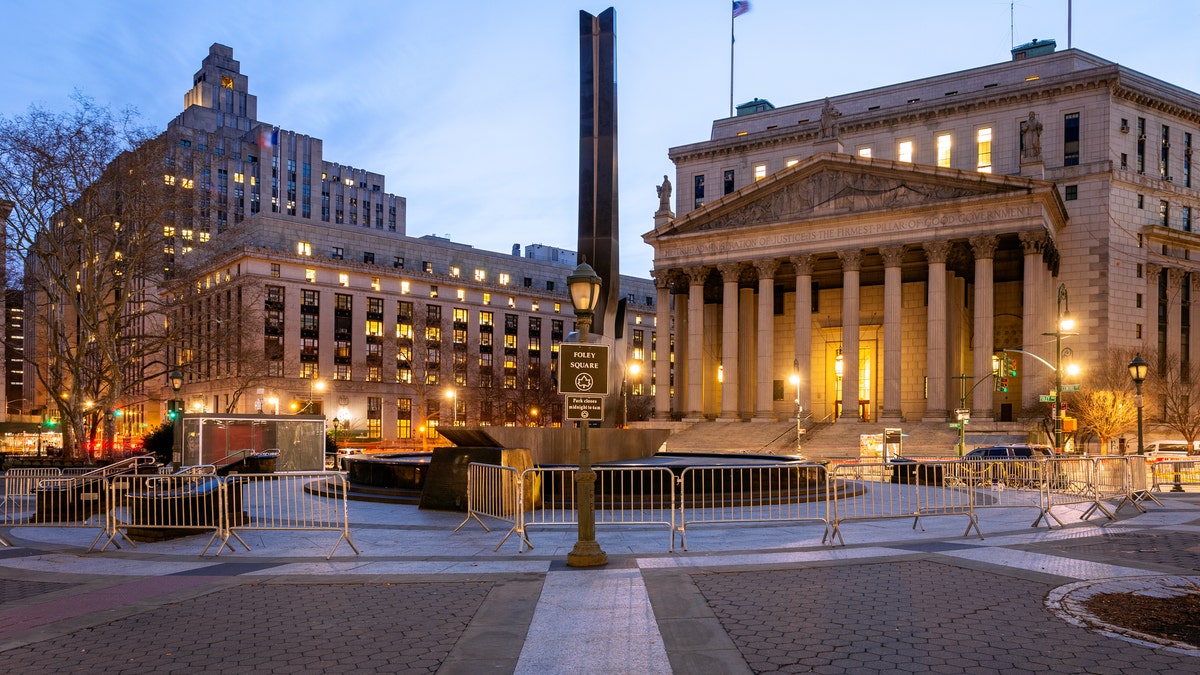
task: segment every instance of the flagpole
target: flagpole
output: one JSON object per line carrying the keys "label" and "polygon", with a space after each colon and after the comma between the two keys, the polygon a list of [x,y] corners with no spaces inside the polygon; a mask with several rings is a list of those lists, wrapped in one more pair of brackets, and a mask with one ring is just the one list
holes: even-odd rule
{"label": "flagpole", "polygon": [[734,45],[735,41],[734,34],[734,26],[735,16],[731,11],[731,35],[730,58],[730,97],[729,116],[733,117],[734,83]]}

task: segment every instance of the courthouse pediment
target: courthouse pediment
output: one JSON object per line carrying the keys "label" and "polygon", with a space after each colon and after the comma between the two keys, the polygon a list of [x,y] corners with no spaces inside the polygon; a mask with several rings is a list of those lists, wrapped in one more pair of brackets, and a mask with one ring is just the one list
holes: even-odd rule
{"label": "courthouse pediment", "polygon": [[661,229],[646,236],[653,239],[696,232],[715,231],[873,212],[894,212],[898,210],[946,204],[951,201],[1015,191],[1027,192],[1041,182],[1017,177],[1001,176],[844,155],[821,154],[753,184],[671,222]]}

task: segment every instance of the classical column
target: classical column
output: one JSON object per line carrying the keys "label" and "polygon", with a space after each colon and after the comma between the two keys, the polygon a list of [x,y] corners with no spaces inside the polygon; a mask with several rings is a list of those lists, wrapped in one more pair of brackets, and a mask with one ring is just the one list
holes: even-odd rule
{"label": "classical column", "polygon": [[652,270],[651,275],[655,283],[656,297],[654,372],[654,419],[666,420],[671,418],[670,375],[671,306],[670,301],[670,273],[666,270]]}
{"label": "classical column", "polygon": [[799,379],[799,404],[802,408],[802,416],[812,412],[812,289],[812,274],[815,257],[809,254],[790,257],[795,270],[796,280],[794,334],[794,363],[798,371]]}
{"label": "classical column", "polygon": [[883,364],[883,399],[881,411],[881,420],[888,422],[899,422],[902,418],[902,383],[903,373],[902,338],[902,265],[904,250],[902,245],[880,247],[880,253],[884,263],[884,291]]}
{"label": "classical column", "polygon": [[[1043,231],[1020,231],[1019,236],[1023,251],[1023,286],[1022,345],[1014,346],[1045,358],[1050,355],[1048,350],[1041,347],[1045,342],[1043,320],[1049,286],[1046,276],[1047,270],[1043,260],[1048,240],[1047,234]],[[1024,355],[1010,355],[1020,357],[1022,390],[1021,408],[1030,410],[1038,401],[1039,394],[1044,388],[1039,385],[1046,380],[1042,366]],[[1009,348],[1013,345],[1002,345]]]}
{"label": "classical column", "polygon": [[842,385],[842,404],[841,419],[858,420],[859,382],[860,269],[862,258],[862,251],[856,249],[837,252],[843,267],[842,337],[843,370]]}
{"label": "classical column", "polygon": [[687,383],[687,398],[685,402],[686,418],[693,420],[703,419],[703,382],[702,378],[703,354],[704,300],[704,286],[709,270],[705,267],[685,269],[689,281],[688,298],[687,367],[688,372]]}
{"label": "classical column", "polygon": [[1167,277],[1168,281],[1167,294],[1168,301],[1167,308],[1167,348],[1168,356],[1175,359],[1179,358],[1181,354],[1182,297],[1181,286],[1185,279],[1185,272],[1181,269],[1172,267],[1167,269]]}
{"label": "classical column", "polygon": [[675,375],[674,386],[675,395],[672,401],[672,413],[681,418],[685,416],[688,409],[686,403],[687,399],[688,373],[689,364],[688,357],[689,327],[688,315],[689,311],[687,288],[682,279],[676,277],[673,283],[674,287],[673,300],[674,328],[674,371]]}
{"label": "classical column", "polygon": [[994,343],[994,257],[998,239],[995,235],[982,235],[969,239],[975,259],[974,328],[973,343],[974,347],[973,372],[974,378],[967,387],[974,387],[970,406],[972,419],[990,421],[995,418],[993,401],[994,383],[991,378]]}
{"label": "classical column", "polygon": [[[1149,345],[1148,351],[1157,352],[1159,285],[1163,269],[1161,265],[1148,262],[1145,266],[1146,280],[1146,286],[1143,301],[1143,311],[1145,315],[1145,323],[1142,334],[1142,342]],[[1166,356],[1160,353],[1158,357],[1160,360]],[[1157,367],[1158,363],[1154,363],[1151,367]]]}
{"label": "classical column", "polygon": [[722,421],[735,421],[739,419],[738,410],[738,320],[739,311],[738,281],[742,265],[735,263],[717,265],[723,281],[722,306],[722,318],[721,367],[723,374],[723,381],[720,386],[721,409],[718,419]]}
{"label": "classical column", "polygon": [[778,267],[778,262],[774,260],[760,260],[753,263],[758,275],[757,369],[755,421],[770,421],[774,420],[773,401],[774,339],[774,276]]}
{"label": "classical column", "polygon": [[924,421],[943,421],[947,419],[947,380],[946,367],[947,363],[946,286],[946,260],[951,248],[949,240],[924,243],[928,264],[927,352],[927,397]]}
{"label": "classical column", "polygon": [[1190,311],[1189,336],[1189,363],[1194,364],[1200,362],[1200,274],[1190,273],[1189,280],[1184,283],[1190,283],[1190,294],[1191,298],[1190,307],[1184,311]]}

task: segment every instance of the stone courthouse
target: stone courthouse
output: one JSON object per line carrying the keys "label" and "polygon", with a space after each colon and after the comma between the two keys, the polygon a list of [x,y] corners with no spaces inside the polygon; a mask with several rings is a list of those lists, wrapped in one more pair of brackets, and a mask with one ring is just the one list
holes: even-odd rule
{"label": "stone courthouse", "polygon": [[1017,348],[1055,364],[1056,318],[1068,312],[1078,326],[1061,343],[1084,368],[1099,367],[1110,349],[1133,349],[1187,360],[1197,350],[1191,296],[1200,286],[1200,237],[1192,231],[1192,214],[1200,199],[1192,174],[1192,139],[1200,130],[1200,95],[1078,50],[1057,51],[1053,40],[1016,47],[1009,62],[783,107],[756,98],[713,124],[711,139],[669,150],[677,172],[660,190],[675,193],[675,211],[662,204],[645,239],[655,250],[658,326],[674,324],[676,378],[671,399],[658,387],[656,409],[691,419],[782,419],[794,414],[795,399],[815,420],[942,421],[952,418],[965,390],[973,422],[1020,420],[1053,388],[1054,369],[1015,351],[1016,372],[1004,392],[992,382],[993,356]]}

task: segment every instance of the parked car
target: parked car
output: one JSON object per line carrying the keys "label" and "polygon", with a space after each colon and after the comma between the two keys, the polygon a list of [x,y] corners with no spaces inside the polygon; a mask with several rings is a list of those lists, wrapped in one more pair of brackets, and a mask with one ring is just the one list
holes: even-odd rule
{"label": "parked car", "polygon": [[999,459],[1025,459],[1037,457],[1049,457],[1054,455],[1053,449],[1049,445],[1031,444],[1006,444],[1000,445],[979,447],[967,453],[964,459],[986,459],[990,460]]}

